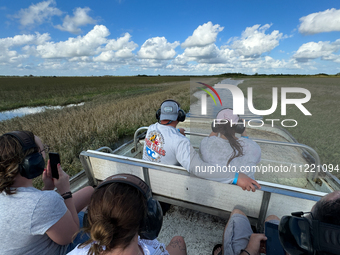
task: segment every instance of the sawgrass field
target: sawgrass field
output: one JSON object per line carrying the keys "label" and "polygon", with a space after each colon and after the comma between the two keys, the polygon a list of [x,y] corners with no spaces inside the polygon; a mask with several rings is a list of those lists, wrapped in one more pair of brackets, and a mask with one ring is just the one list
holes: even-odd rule
{"label": "sawgrass field", "polygon": [[[262,110],[270,109],[272,105],[272,87],[278,87],[278,105],[274,113],[263,117],[263,119],[294,119],[298,123],[296,127],[286,127],[285,129],[294,136],[298,143],[306,144],[316,150],[319,155],[322,164],[331,165],[334,169],[338,165],[339,172],[334,170],[333,174],[340,178],[340,119],[339,121],[340,111],[339,101],[340,95],[340,77],[296,77],[257,78],[245,78],[243,83],[239,86],[247,98],[247,87],[253,87],[253,100],[255,109]],[[294,105],[287,105],[287,116],[281,116],[281,87],[295,87],[308,89],[311,94],[311,99],[302,105],[313,115],[306,116]],[[288,93],[286,98],[304,98],[306,95],[299,93]],[[284,125],[294,125],[294,122],[288,122]],[[281,127],[281,123],[277,121],[274,123]],[[272,122],[264,122],[268,125]]]}
{"label": "sawgrass field", "polygon": [[[15,130],[30,130],[41,138],[45,144],[50,145],[51,151],[59,152],[64,170],[71,176],[79,172],[82,168],[78,157],[81,151],[91,149],[97,149],[103,146],[113,147],[118,140],[124,137],[133,135],[134,131],[141,126],[147,126],[156,121],[155,113],[163,100],[171,98],[181,103],[181,108],[188,112],[190,107],[190,76],[159,76],[149,77],[136,77],[10,77],[0,78],[0,111],[18,108],[25,106],[64,105],[85,102],[83,106],[73,107],[56,110],[50,110],[40,113],[12,119],[0,122],[0,134]],[[281,87],[299,87],[308,89],[311,93],[311,100],[304,105],[313,115],[307,117],[295,106],[288,105],[287,110],[287,116],[281,116],[280,95],[277,110],[272,114],[263,118],[272,119],[295,119],[299,124],[293,128],[286,128],[299,142],[310,146],[317,151],[323,164],[340,165],[340,133],[339,124],[340,108],[337,101],[340,96],[340,78],[304,77],[292,77],[272,77],[270,78],[251,77],[240,78],[245,81],[239,85],[247,98],[247,87],[253,87],[254,99],[254,105],[256,109],[270,109],[272,102],[272,87],[278,87],[279,93]],[[37,180],[35,186],[41,186],[41,180]],[[334,175],[340,176],[339,172]]]}

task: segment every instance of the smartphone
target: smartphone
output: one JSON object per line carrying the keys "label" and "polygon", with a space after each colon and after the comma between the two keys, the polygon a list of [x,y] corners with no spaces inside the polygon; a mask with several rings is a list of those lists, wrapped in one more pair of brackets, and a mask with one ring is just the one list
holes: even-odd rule
{"label": "smartphone", "polygon": [[267,237],[266,244],[266,255],[284,255],[286,254],[280,242],[279,238],[278,225],[270,222],[265,222],[265,236]]}
{"label": "smartphone", "polygon": [[49,155],[51,169],[52,173],[52,177],[58,179],[59,179],[59,176],[57,166],[60,162],[60,157],[58,153],[50,152]]}

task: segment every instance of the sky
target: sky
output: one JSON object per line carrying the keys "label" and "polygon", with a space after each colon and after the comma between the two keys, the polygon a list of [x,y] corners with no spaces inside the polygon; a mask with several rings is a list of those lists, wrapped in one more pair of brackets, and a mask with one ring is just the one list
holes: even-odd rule
{"label": "sky", "polygon": [[212,0],[208,1],[196,0],[121,0],[101,1],[75,0],[71,1],[51,0],[41,1],[29,0],[1,0],[0,8],[0,75],[69,76],[96,76],[107,75],[126,76],[142,74],[151,75],[210,75],[226,73],[265,74],[316,74],[320,73],[335,74],[340,73],[340,0],[288,0],[284,1],[270,0]]}

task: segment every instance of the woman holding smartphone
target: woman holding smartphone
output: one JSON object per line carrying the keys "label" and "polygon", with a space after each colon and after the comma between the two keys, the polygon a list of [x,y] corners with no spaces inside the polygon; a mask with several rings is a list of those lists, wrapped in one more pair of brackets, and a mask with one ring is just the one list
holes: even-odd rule
{"label": "woman holding smartphone", "polygon": [[[42,142],[40,138],[36,136],[30,131],[14,131],[0,136],[0,233],[1,237],[0,248],[2,254],[65,254],[74,247],[71,243],[78,232],[80,228],[80,220],[78,214],[89,202],[93,191],[93,187],[87,187],[71,195],[70,189],[69,176],[64,172],[59,163],[57,167],[59,179],[52,178],[50,162],[48,161],[46,170],[44,159],[48,149]],[[44,186],[41,191],[33,187],[33,178],[40,176],[42,175]],[[53,190],[57,188],[59,194]]]}

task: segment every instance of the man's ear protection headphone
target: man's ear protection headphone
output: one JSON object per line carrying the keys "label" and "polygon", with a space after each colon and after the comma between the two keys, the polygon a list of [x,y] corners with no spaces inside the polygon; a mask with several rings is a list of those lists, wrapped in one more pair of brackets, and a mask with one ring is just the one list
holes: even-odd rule
{"label": "man's ear protection headphone", "polygon": [[132,186],[138,189],[143,195],[146,199],[147,203],[147,210],[145,218],[141,224],[139,232],[140,237],[143,239],[153,240],[158,237],[160,231],[162,226],[163,218],[163,214],[162,209],[158,201],[152,197],[152,192],[148,185],[144,181],[138,177],[130,174],[116,174],[118,175],[113,175],[107,178],[104,182],[99,185],[96,189],[98,189],[110,184],[115,183],[124,183]]}
{"label": "man's ear protection headphone", "polygon": [[[23,160],[19,165],[19,173],[24,177],[28,179],[32,179],[42,174],[44,170],[45,164],[44,158],[43,157],[41,153],[37,152],[36,152],[29,155],[23,159]],[[34,137],[33,138],[27,133],[23,131],[15,131],[4,134],[5,135],[9,135],[17,139],[20,143],[24,152],[29,149],[31,148],[38,147],[35,142]]]}
{"label": "man's ear protection headphone", "polygon": [[279,225],[279,239],[285,251],[292,255],[314,255],[318,252],[327,252],[331,254],[339,254],[340,248],[340,226],[321,222],[317,220],[310,219],[306,217],[301,217],[305,212],[296,212],[289,216],[283,216]]}
{"label": "man's ear protection headphone", "polygon": [[[241,134],[245,131],[245,126],[243,121],[244,120],[240,118],[238,114],[237,116],[239,117],[238,123],[234,124],[233,122],[233,127],[235,127],[235,132]],[[214,128],[214,122],[212,122],[211,127],[213,132],[218,133],[219,131],[219,130],[216,126],[216,124]],[[221,110],[218,113],[222,111],[223,110],[228,109],[233,110],[233,108],[225,108]],[[217,113],[216,117],[218,115]],[[224,123],[223,125],[225,125]]]}
{"label": "man's ear protection headphone", "polygon": [[[179,111],[178,109],[178,114],[177,121],[182,122],[184,122],[186,117],[186,113],[180,108],[180,104],[177,101],[171,99],[163,101],[161,105],[165,102],[170,101],[174,102],[178,105]],[[160,120],[161,112],[161,108],[159,108],[156,113],[156,118],[159,122]]]}

